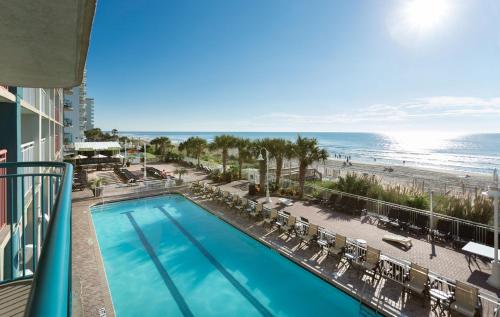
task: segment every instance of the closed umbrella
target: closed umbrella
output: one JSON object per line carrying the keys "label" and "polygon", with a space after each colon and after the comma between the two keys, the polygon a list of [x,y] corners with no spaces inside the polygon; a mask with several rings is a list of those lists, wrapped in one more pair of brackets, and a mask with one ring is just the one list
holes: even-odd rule
{"label": "closed umbrella", "polygon": [[[124,159],[125,157],[119,153],[116,154],[110,157],[117,159]],[[124,160],[122,164],[123,166],[124,162]]]}
{"label": "closed umbrella", "polygon": [[99,153],[100,154],[97,154],[91,157],[97,159],[98,159],[98,170],[100,170],[100,159],[103,158],[107,158],[107,156],[103,155]]}

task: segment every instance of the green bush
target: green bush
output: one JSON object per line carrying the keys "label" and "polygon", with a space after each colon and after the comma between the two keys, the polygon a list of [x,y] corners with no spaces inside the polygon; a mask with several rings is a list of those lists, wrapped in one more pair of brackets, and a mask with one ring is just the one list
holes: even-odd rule
{"label": "green bush", "polygon": [[[382,185],[379,179],[374,176],[360,175],[354,173],[350,173],[343,177],[339,177],[338,182],[326,181],[310,181],[306,184],[310,186],[310,194],[315,197],[321,198],[321,189],[326,188],[363,196],[388,202],[420,209],[428,210],[430,206],[429,198],[428,194],[413,187],[407,187],[399,185]],[[433,198],[434,202],[434,212],[485,224],[491,224],[493,216],[493,209],[491,200],[480,195],[456,196],[451,196],[434,194]]]}

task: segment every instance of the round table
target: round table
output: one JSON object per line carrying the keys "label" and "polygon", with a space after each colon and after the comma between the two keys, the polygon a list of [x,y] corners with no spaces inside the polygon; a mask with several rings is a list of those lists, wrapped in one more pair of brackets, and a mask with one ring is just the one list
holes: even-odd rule
{"label": "round table", "polygon": [[450,301],[452,297],[452,295],[448,292],[437,289],[430,289],[429,294],[431,298],[435,299],[435,304],[431,309],[436,312],[436,310],[439,306],[440,311],[440,315],[446,315],[445,311],[449,308]]}
{"label": "round table", "polygon": [[365,246],[367,245],[367,241],[363,239],[357,239],[355,240],[357,244],[361,246]]}

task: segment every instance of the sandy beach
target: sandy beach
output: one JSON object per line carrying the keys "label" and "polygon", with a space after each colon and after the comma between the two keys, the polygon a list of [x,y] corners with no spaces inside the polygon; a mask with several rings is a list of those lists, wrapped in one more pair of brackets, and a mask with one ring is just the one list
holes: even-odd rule
{"label": "sandy beach", "polygon": [[350,172],[354,172],[362,174],[374,175],[379,178],[385,184],[396,185],[413,186],[426,191],[431,189],[436,192],[452,194],[475,193],[487,188],[490,184],[492,179],[491,175],[476,173],[468,173],[428,169],[398,165],[392,165],[352,162],[352,166],[343,166],[343,160],[335,160],[329,159],[324,164],[320,163],[315,165],[320,171],[324,165],[333,169],[342,176]]}

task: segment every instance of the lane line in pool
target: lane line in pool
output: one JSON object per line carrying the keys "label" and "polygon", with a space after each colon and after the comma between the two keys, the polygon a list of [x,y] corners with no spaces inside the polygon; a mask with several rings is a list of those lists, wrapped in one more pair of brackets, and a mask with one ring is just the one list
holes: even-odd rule
{"label": "lane line in pool", "polygon": [[168,273],[163,266],[155,253],[153,248],[148,242],[146,237],[141,229],[131,214],[134,211],[123,212],[128,218],[135,230],[140,240],[162,278],[164,282],[177,304],[183,315],[184,316],[194,316],[185,301],[183,297],[179,291],[171,278]]}
{"label": "lane line in pool", "polygon": [[158,209],[180,230],[191,242],[208,260],[240,293],[264,316],[273,316],[273,314],[264,306],[242,285],[224,268],[222,264],[197,241],[188,231],[161,206],[157,206]]}

